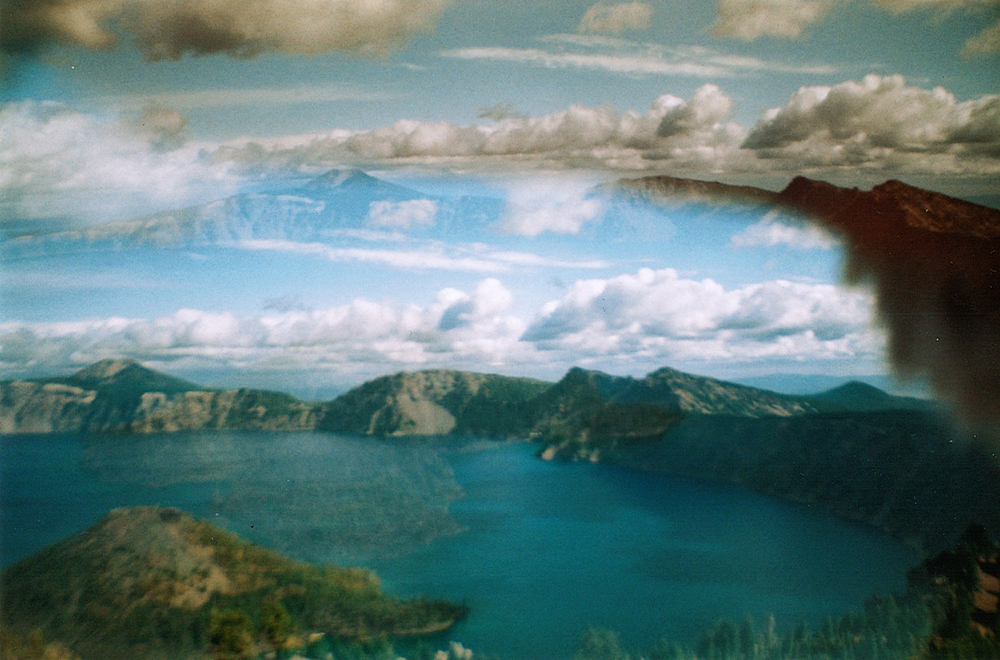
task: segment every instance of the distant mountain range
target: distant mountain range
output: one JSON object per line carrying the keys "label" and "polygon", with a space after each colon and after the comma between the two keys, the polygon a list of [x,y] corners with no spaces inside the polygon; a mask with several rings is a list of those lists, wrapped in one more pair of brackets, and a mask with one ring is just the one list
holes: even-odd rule
{"label": "distant mountain range", "polygon": [[[339,642],[436,633],[448,628],[466,612],[462,606],[427,600],[403,601],[383,594],[377,577],[365,570],[313,565],[293,561],[175,509],[142,507],[114,510],[92,526],[4,569],[0,576],[5,654],[15,646],[27,647],[23,657],[15,652],[11,657],[57,658],[56,652],[63,643],[84,658],[256,657],[268,653],[291,657],[290,648],[302,648],[321,639],[329,650]],[[33,635],[37,646],[50,642],[44,653],[30,651]]]}
{"label": "distant mountain range", "polygon": [[811,396],[791,396],[663,368],[640,380],[573,368],[557,384],[532,379],[446,370],[431,370],[380,377],[355,388],[329,402],[306,402],[280,392],[252,389],[216,390],[146,368],[135,360],[102,360],[69,376],[0,382],[0,433],[107,432],[147,433],[210,430],[322,430],[374,436],[423,436],[452,435],[510,437],[547,437],[556,425],[578,425],[577,433],[590,434],[595,402],[614,407],[615,412],[655,410],[678,416],[690,414],[744,417],[791,416],[823,412],[926,409],[932,406],[923,400],[892,396],[872,386],[856,383]]}
{"label": "distant mountain range", "polygon": [[377,209],[390,210],[399,205],[419,201],[433,209],[435,232],[451,232],[458,224],[492,222],[501,216],[503,200],[484,197],[466,196],[454,197],[429,194],[373,177],[358,169],[339,169],[330,171],[305,182],[292,183],[275,190],[242,193],[200,205],[171,210],[131,220],[101,224],[85,228],[10,237],[22,244],[43,241],[123,242],[169,246],[200,244],[230,244],[246,240],[327,241],[338,232],[365,229],[389,231],[408,228],[394,225],[392,218],[379,218]]}
{"label": "distant mountain range", "polygon": [[820,506],[847,518],[871,523],[927,548],[947,547],[971,520],[1000,532],[1000,465],[994,452],[1000,439],[993,430],[964,432],[936,406],[925,400],[894,396],[864,383],[850,383],[813,396],[784,395],[664,368],[638,379],[573,368],[558,382],[444,370],[405,372],[374,379],[328,402],[304,402],[282,393],[250,389],[212,390],[146,368],[131,360],[104,360],[67,377],[0,383],[0,429],[4,433],[142,433],[219,430],[314,430],[366,436],[407,438],[432,437],[515,439],[536,441],[541,458],[613,462],[642,470],[705,478],[744,486],[786,499]]}
{"label": "distant mountain range", "polygon": [[[752,187],[666,176],[652,176],[635,179],[624,179],[600,187],[600,191],[662,204],[678,201],[698,200],[716,204],[750,204],[780,207],[805,213],[835,228],[850,231],[864,227],[871,237],[881,236],[885,240],[914,240],[919,235],[905,230],[925,231],[942,236],[962,236],[985,240],[1000,240],[1000,210],[909,185],[897,180],[889,180],[867,191],[843,187],[797,175],[783,190],[778,192]],[[874,223],[872,215],[878,216]]]}
{"label": "distant mountain range", "polygon": [[1000,425],[1000,294],[1000,211],[892,180],[866,191],[842,187],[798,176],[779,192],[670,177],[652,177],[620,181],[605,187],[609,193],[657,204],[676,204],[688,200],[710,200],[715,204],[755,205],[805,216],[838,235],[846,245],[846,275],[851,282],[871,284],[877,293],[878,313],[889,332],[889,353],[896,369],[905,374],[926,374],[939,395],[956,403],[965,417]]}
{"label": "distant mountain range", "polygon": [[[842,187],[798,176],[780,192],[665,176],[622,180],[597,187],[590,193],[655,205],[730,206],[782,211],[811,219],[843,238],[847,253],[846,273],[851,281],[871,283],[877,291],[878,312],[889,330],[889,351],[896,368],[903,374],[929,374],[929,382],[945,398],[952,400],[971,418],[1000,424],[1000,334],[1000,210],[890,180],[867,191]],[[505,200],[491,197],[433,195],[388,182],[354,169],[332,170],[307,182],[294,182],[278,190],[240,194],[203,205],[159,213],[145,218],[67,231],[9,237],[27,251],[51,241],[124,242],[161,245],[243,245],[248,241],[328,242],[332,239],[359,240],[403,229],[417,231],[423,238],[452,236],[464,229],[495,226],[504,215]],[[610,213],[601,237],[616,236],[629,228],[611,226],[629,222]],[[419,211],[425,213],[426,224],[421,224]]]}
{"label": "distant mountain range", "polygon": [[[811,394],[835,388],[845,384],[845,378],[836,376],[816,373],[783,373],[779,372],[754,376],[750,376],[733,379],[740,384],[787,394]],[[887,392],[901,396],[907,396],[920,399],[931,399],[927,383],[917,379],[902,382],[889,375],[870,374],[851,377],[857,382],[865,383]]]}
{"label": "distant mountain range", "polygon": [[[197,206],[170,210],[131,220],[103,224],[81,229],[9,236],[24,241],[43,239],[144,242],[167,245],[206,241],[223,243],[246,239],[310,240],[329,237],[331,231],[370,225],[373,203],[397,204],[422,200],[435,204],[437,230],[450,231],[458,223],[474,224],[500,219],[505,202],[493,197],[436,195],[379,179],[357,169],[334,169],[304,182],[294,182],[275,190],[242,193]],[[851,240],[862,238],[871,247],[887,241],[910,252],[926,249],[954,249],[947,239],[960,236],[975,241],[1000,241],[1000,210],[890,180],[867,191],[845,188],[798,175],[780,193],[759,188],[668,176],[655,176],[633,179],[623,179],[595,187],[590,194],[661,206],[683,204],[754,206],[783,209],[812,217]]]}

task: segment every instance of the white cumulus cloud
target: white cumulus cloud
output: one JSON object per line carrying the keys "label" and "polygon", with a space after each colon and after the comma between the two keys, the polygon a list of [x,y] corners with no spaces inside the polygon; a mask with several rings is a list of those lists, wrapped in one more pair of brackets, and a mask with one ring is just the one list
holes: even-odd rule
{"label": "white cumulus cloud", "polygon": [[578,234],[584,224],[598,220],[604,208],[604,202],[599,198],[588,195],[588,188],[578,183],[559,179],[515,185],[508,193],[504,215],[500,222],[499,229],[506,233],[530,237],[534,237],[546,232],[565,234]]}
{"label": "white cumulus cloud", "polygon": [[438,210],[438,202],[427,199],[418,199],[399,202],[383,201],[370,202],[367,223],[373,227],[396,229],[408,229],[415,226],[434,226]]}
{"label": "white cumulus cloud", "polygon": [[801,250],[818,249],[830,250],[837,245],[835,238],[815,225],[799,222],[794,224],[788,221],[779,219],[779,214],[773,211],[732,237],[731,244],[735,247],[771,247],[781,245]]}
{"label": "white cumulus cloud", "polygon": [[588,9],[582,18],[577,28],[579,32],[617,35],[629,30],[643,30],[648,28],[652,17],[653,9],[650,5],[640,2],[631,2],[616,4],[610,4],[603,2],[599,2]]}
{"label": "white cumulus cloud", "polygon": [[235,180],[227,163],[208,163],[201,158],[197,149],[183,145],[186,135],[186,122],[178,112],[163,108],[148,108],[140,117],[107,119],[79,112],[59,103],[26,101],[0,105],[0,217],[32,219],[65,216],[105,221],[124,218],[156,208],[177,207],[208,196],[215,197],[235,190]]}
{"label": "white cumulus cloud", "polygon": [[508,312],[514,296],[496,279],[482,280],[471,293],[445,288],[427,306],[393,304],[357,299],[345,305],[320,310],[288,309],[258,316],[241,316],[225,311],[184,309],[156,318],[114,318],[44,323],[0,322],[0,363],[9,374],[33,368],[51,373],[73,369],[101,358],[125,355],[154,362],[184,360],[192,366],[226,362],[230,367],[262,368],[275,359],[287,365],[313,368],[373,362],[410,367],[429,363],[456,363],[466,360],[498,364],[521,358],[531,348],[518,342],[526,324]]}
{"label": "white cumulus cloud", "polygon": [[[373,130],[353,132],[335,131],[304,144],[268,147],[252,142],[222,147],[215,154],[216,161],[233,163],[252,172],[262,167],[286,168],[305,162],[316,168],[337,166],[345,162],[406,162],[447,167],[470,166],[524,168],[643,170],[668,163],[680,169],[724,167],[734,157],[746,135],[745,129],[725,119],[732,102],[716,85],[704,85],[687,100],[667,93],[655,100],[645,112],[631,111],[621,112],[606,106],[595,108],[577,105],[547,115],[526,117],[514,116],[486,124],[456,125],[451,123],[402,120]],[[664,118],[669,122],[661,134]]]}
{"label": "white cumulus cloud", "polygon": [[803,87],[794,94],[785,106],[767,111],[748,136],[743,146],[787,169],[826,166],[864,166],[890,170],[975,174],[1000,174],[1000,95],[989,95],[963,102],[957,101],[954,95],[941,87],[930,90],[908,86],[902,76],[881,76],[870,74],[860,81],[848,81],[832,86]]}
{"label": "white cumulus cloud", "polygon": [[[416,165],[455,170],[596,170],[649,173],[669,171],[672,175],[714,179],[722,171],[731,176],[756,177],[785,173],[833,176],[843,170],[877,183],[887,178],[934,177],[940,187],[974,177],[994,182],[1000,173],[1000,94],[960,101],[945,88],[926,89],[908,84],[901,76],[870,75],[861,80],[798,89],[783,106],[768,109],[750,131],[729,119],[735,102],[719,85],[703,84],[686,99],[667,92],[642,111],[576,105],[543,116],[510,116],[498,121],[471,125],[405,120],[364,132],[337,129],[313,138],[264,144],[249,139],[214,148],[188,144],[185,116],[161,105],[129,116],[107,117],[83,113],[59,103],[26,101],[0,105],[0,213],[5,219],[74,218],[89,222],[119,220],[206,202],[236,191],[247,175],[276,171],[313,172],[350,165]],[[438,217],[427,200],[383,205],[370,208],[371,228],[399,229],[432,225]],[[574,232],[595,216],[584,210],[533,223],[548,231]],[[518,234],[533,225],[508,225]]]}
{"label": "white cumulus cloud", "polygon": [[761,37],[796,38],[809,26],[822,21],[836,2],[833,0],[718,0],[715,20],[709,29],[710,33],[721,38],[733,38],[751,42]]}
{"label": "white cumulus cloud", "polygon": [[866,294],[823,284],[810,284],[776,280],[727,289],[713,280],[684,279],[674,269],[643,270],[609,279],[582,280],[575,283],[561,299],[545,304],[522,338],[544,350],[595,356],[645,356],[655,361],[688,360],[746,361],[764,358],[806,359],[873,357],[881,348],[881,336],[870,328],[873,300]]}
{"label": "white cumulus cloud", "polygon": [[751,131],[729,119],[735,102],[716,84],[701,85],[687,99],[666,92],[642,111],[576,105],[541,116],[510,116],[498,121],[471,125],[405,120],[372,130],[352,132],[336,130],[303,144],[266,146],[252,142],[223,146],[212,157],[250,172],[310,166],[313,170],[353,163],[411,164],[448,169],[572,170],[591,169],[618,172],[667,172],[678,177],[715,178],[721,173],[749,178],[787,173],[833,178],[847,170],[856,182],[860,174],[874,185],[892,177],[934,177],[940,189],[976,177],[983,182],[1000,176],[1000,95],[991,94],[962,101],[944,87],[927,89],[908,84],[902,76],[869,75],[860,80],[799,88],[784,105],[766,110]]}
{"label": "white cumulus cloud", "polygon": [[670,269],[644,270],[607,279],[579,280],[567,288],[563,296],[538,308],[530,322],[514,311],[514,295],[497,278],[485,278],[470,289],[442,288],[426,304],[386,302],[357,298],[346,304],[323,309],[309,309],[297,304],[270,305],[261,315],[243,315],[223,310],[184,309],[156,318],[99,318],[68,322],[0,321],[0,366],[7,375],[66,372],[102,358],[125,355],[156,364],[179,363],[187,369],[232,368],[261,371],[280,364],[282,369],[335,370],[375,373],[432,366],[481,369],[483,364],[523,370],[558,370],[595,360],[650,368],[678,362],[728,363],[779,360],[875,361],[885,346],[881,333],[871,327],[872,301],[869,295],[829,285],[772,280],[728,289],[713,280],[688,279]]}

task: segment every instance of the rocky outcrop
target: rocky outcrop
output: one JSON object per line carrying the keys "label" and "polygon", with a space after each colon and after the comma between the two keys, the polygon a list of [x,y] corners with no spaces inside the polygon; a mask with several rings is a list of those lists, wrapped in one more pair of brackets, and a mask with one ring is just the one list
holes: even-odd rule
{"label": "rocky outcrop", "polygon": [[326,406],[319,428],[325,430],[383,436],[429,436],[454,434],[496,436],[504,437],[526,433],[532,422],[532,400],[549,387],[549,383],[530,379],[446,370],[428,370],[414,373],[403,372],[378,378],[350,391]]}
{"label": "rocky outcrop", "polygon": [[777,416],[782,417],[817,412],[817,407],[806,398],[783,395],[768,391],[704,377],[695,376],[669,368],[662,368],[637,381],[619,397],[624,401],[675,401],[679,412],[756,418],[767,416]]}
{"label": "rocky outcrop", "polygon": [[84,427],[96,395],[96,391],[59,383],[45,383],[26,381],[13,381],[0,384],[0,433],[47,433],[79,430]]}
{"label": "rocky outcrop", "polygon": [[319,408],[285,394],[253,389],[223,390],[205,389],[193,383],[151,370],[132,360],[103,360],[64,378],[54,378],[31,381],[11,381],[0,383],[0,433],[103,432],[164,432],[218,429],[277,430],[308,430],[315,427]]}
{"label": "rocky outcrop", "polygon": [[318,416],[317,406],[302,402],[286,394],[257,390],[240,389],[220,391],[191,391],[169,395],[162,392],[150,392],[144,393],[131,421],[124,422],[114,429],[140,433],[230,429],[286,431],[314,429]]}
{"label": "rocky outcrop", "polygon": [[935,192],[912,186],[896,180],[889,180],[866,191],[855,188],[842,188],[828,183],[799,176],[794,178],[773,200],[775,204],[810,215],[834,229],[849,233],[851,238],[870,240],[903,240],[906,244],[948,237],[964,237],[979,240],[1000,240],[1000,211]]}
{"label": "rocky outcrop", "polygon": [[402,372],[370,381],[323,405],[308,403],[284,393],[252,389],[214,390],[148,369],[131,360],[108,360],[92,365],[68,377],[0,383],[0,433],[101,432],[151,433],[208,430],[320,430],[381,437],[436,436],[514,437],[579,442],[595,439],[651,437],[663,433],[675,419],[692,414],[748,418],[796,416],[823,411],[920,408],[920,401],[897,399],[874,388],[822,397],[793,397],[664,368],[638,379],[573,368],[556,384],[532,379],[448,370]]}
{"label": "rocky outcrop", "polygon": [[542,456],[547,459],[557,457],[596,461],[615,453],[619,447],[650,441],[660,437],[686,416],[717,416],[737,418],[786,417],[819,412],[824,406],[808,397],[793,397],[664,368],[656,371],[641,379],[614,376],[600,372],[574,368],[561,381],[538,398],[533,433],[544,445]]}
{"label": "rocky outcrop", "polygon": [[821,409],[806,397],[792,397],[663,368],[640,380],[573,368],[556,385],[529,379],[445,370],[431,370],[412,373],[403,372],[369,381],[326,405],[318,429],[374,436],[420,436],[465,435],[504,437],[529,437],[546,440],[556,437],[577,442],[584,438],[645,437],[664,432],[674,418],[690,413],[750,417],[800,415]]}

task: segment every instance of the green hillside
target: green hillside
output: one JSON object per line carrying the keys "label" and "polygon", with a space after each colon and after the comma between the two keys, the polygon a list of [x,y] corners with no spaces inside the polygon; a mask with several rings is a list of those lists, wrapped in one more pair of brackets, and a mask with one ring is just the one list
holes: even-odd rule
{"label": "green hillside", "polygon": [[368,571],[295,562],[174,509],[144,507],[115,510],[91,527],[5,569],[0,576],[0,595],[4,604],[2,619],[7,642],[38,636],[49,642],[63,644],[84,660],[111,658],[240,658],[295,646],[305,646],[310,639],[324,638],[331,643],[351,643],[438,632],[449,627],[466,612],[463,607],[439,601],[403,601],[383,594],[377,578]]}

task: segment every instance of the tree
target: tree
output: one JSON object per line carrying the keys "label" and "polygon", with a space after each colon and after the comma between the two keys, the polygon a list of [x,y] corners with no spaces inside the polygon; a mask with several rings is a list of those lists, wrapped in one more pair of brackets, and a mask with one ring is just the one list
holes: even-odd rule
{"label": "tree", "polygon": [[210,617],[209,638],[213,656],[221,660],[240,660],[250,657],[253,652],[253,640],[251,634],[251,622],[244,612],[237,610],[213,610]]}
{"label": "tree", "polygon": [[744,620],[739,631],[739,649],[741,656],[747,660],[754,660],[757,656],[757,634],[754,623],[751,617],[747,616]]}
{"label": "tree", "polygon": [[316,638],[309,642],[305,652],[306,657],[321,660],[325,660],[328,656],[332,657],[332,649],[330,644],[325,635]]}
{"label": "tree", "polygon": [[265,603],[261,615],[261,630],[273,648],[278,649],[282,648],[294,629],[294,625],[291,617],[280,601]]}
{"label": "tree", "polygon": [[648,654],[650,660],[682,660],[685,656],[684,649],[679,644],[670,642],[666,637],[662,637],[653,647]]}
{"label": "tree", "polygon": [[984,557],[988,558],[995,552],[996,548],[987,530],[983,525],[977,524],[970,524],[963,533],[960,540],[960,546],[966,548],[972,553],[974,557]]}
{"label": "tree", "polygon": [[719,621],[706,633],[702,637],[697,646],[697,654],[699,659],[704,658],[711,660],[724,660],[737,657],[739,653],[739,630],[733,622],[724,619]]}
{"label": "tree", "polygon": [[618,634],[607,629],[590,627],[581,638],[574,656],[574,660],[629,660],[629,655],[621,646]]}

